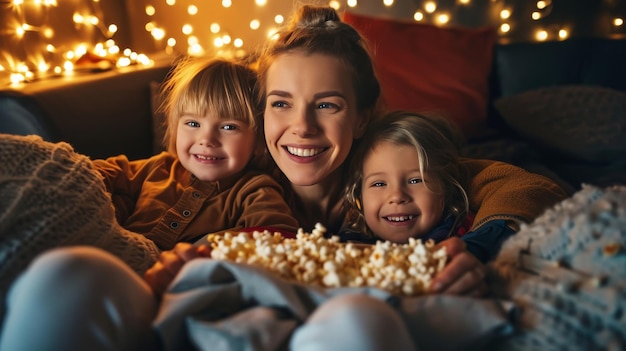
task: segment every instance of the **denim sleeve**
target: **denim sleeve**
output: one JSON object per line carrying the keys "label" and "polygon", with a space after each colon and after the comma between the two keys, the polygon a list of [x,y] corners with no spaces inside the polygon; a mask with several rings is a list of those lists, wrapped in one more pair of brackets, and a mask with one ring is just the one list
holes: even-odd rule
{"label": "denim sleeve", "polygon": [[467,244],[467,250],[477,257],[481,262],[485,263],[495,258],[503,242],[516,232],[513,229],[507,226],[505,220],[492,220],[476,230],[463,235],[461,238]]}

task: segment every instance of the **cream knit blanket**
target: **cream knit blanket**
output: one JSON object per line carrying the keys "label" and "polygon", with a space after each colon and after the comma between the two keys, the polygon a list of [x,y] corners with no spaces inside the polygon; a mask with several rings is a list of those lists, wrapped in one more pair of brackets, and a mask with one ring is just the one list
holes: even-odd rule
{"label": "cream knit blanket", "polygon": [[127,231],[117,223],[111,199],[98,172],[94,170],[90,159],[75,152],[69,144],[44,142],[39,136],[21,136],[0,134],[0,302],[0,322],[4,315],[6,293],[14,279],[24,270],[34,257],[47,250],[55,247],[75,245],[89,245],[105,249],[128,263],[140,275],[158,259],[159,251],[153,242],[142,235]]}
{"label": "cream knit blanket", "polygon": [[491,270],[491,289],[503,298],[512,300],[518,309],[518,335],[504,341],[497,350],[560,350],[577,351],[600,350],[626,350],[626,186],[598,187],[585,184],[582,189],[569,198],[549,209],[530,224],[522,226],[521,230],[504,243],[497,257],[489,266]]}

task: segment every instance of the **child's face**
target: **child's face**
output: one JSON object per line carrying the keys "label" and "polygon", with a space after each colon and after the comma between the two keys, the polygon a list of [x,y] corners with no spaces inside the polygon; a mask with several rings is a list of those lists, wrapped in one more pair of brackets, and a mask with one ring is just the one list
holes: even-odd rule
{"label": "child's face", "polygon": [[184,114],[179,119],[177,129],[177,137],[176,144],[178,157],[182,165],[199,179],[203,181],[216,181],[231,176],[244,169],[253,154],[255,143],[255,133],[246,122],[239,120],[230,120],[220,119],[216,116],[199,116],[191,114]]}
{"label": "child's face", "polygon": [[[406,145],[399,145],[383,141],[375,146],[365,159],[363,164],[362,203],[364,216],[367,224],[374,234],[383,239],[399,243],[406,243],[410,237],[418,238],[428,233],[442,220],[444,205],[444,196],[428,189],[424,183],[424,177],[420,172],[417,152],[414,147]],[[428,183],[431,189],[438,189],[432,181]]]}
{"label": "child's face", "polygon": [[305,55],[297,52],[279,56],[267,71],[266,106],[264,117],[264,130],[268,149],[273,159],[292,184],[305,186],[321,183],[346,160],[354,139],[361,136],[364,123],[357,112],[355,91],[346,68],[335,57],[319,54]]}

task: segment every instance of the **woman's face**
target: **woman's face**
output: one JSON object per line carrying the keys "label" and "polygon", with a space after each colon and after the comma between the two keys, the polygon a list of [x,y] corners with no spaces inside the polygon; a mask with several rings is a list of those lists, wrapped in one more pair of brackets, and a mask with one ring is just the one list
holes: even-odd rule
{"label": "woman's face", "polygon": [[268,149],[273,159],[292,184],[302,186],[313,185],[324,182],[329,175],[344,163],[354,140],[362,135],[365,125],[364,118],[358,114],[355,91],[351,78],[345,66],[338,60],[332,56],[317,54],[290,53],[279,56],[267,71],[266,106],[264,116],[264,130]]}
{"label": "woman's face", "polygon": [[420,165],[417,152],[413,146],[395,144],[384,141],[376,145],[369,153],[363,162],[362,197],[363,214],[369,228],[380,238],[394,242],[401,243],[406,243],[410,237],[418,238],[428,233],[442,220],[444,205],[444,194],[431,191],[438,186],[434,181],[424,177],[420,171]]}

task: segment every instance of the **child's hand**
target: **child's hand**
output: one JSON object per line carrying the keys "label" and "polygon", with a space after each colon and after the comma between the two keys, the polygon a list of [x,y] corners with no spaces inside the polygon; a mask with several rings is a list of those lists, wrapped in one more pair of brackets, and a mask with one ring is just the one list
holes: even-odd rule
{"label": "child's hand", "polygon": [[181,243],[176,244],[172,250],[162,252],[157,262],[145,272],[144,279],[151,288],[156,297],[160,297],[186,262],[199,257],[210,257],[211,250],[208,245],[195,246],[189,243]]}
{"label": "child's hand", "polygon": [[459,237],[453,237],[438,244],[445,247],[449,260],[443,270],[437,274],[431,285],[430,293],[439,293],[479,297],[487,294],[487,286],[485,281],[486,269],[484,265],[472,254],[466,250],[465,244]]}

